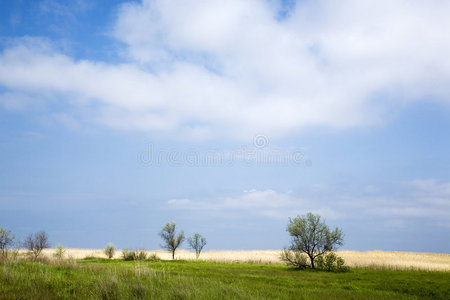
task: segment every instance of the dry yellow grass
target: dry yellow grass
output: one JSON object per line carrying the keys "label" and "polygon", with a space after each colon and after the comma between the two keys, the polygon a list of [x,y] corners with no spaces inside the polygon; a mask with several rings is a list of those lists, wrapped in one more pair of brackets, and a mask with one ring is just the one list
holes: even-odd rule
{"label": "dry yellow grass", "polygon": [[370,251],[362,252],[345,250],[347,251],[338,251],[338,254],[343,257],[347,264],[352,267],[386,268],[389,269],[413,269],[443,271],[450,271],[450,254],[427,253],[409,252],[385,251]]}
{"label": "dry yellow grass", "polygon": [[[450,271],[450,254],[423,253],[411,252],[377,251],[364,251],[366,252],[343,250],[336,253],[345,259],[347,265],[351,267],[389,269],[412,269],[436,271]],[[282,264],[279,258],[280,250],[256,250],[250,251],[212,250],[203,252],[199,259],[210,261],[230,263],[250,263],[273,264]],[[67,249],[66,256],[78,259],[90,256],[97,257],[106,257],[101,249]],[[192,252],[184,250],[178,250],[176,253],[176,259],[194,260],[196,255]],[[170,253],[162,250],[154,250],[147,253],[156,253],[161,259],[171,259]],[[50,256],[54,253],[55,249],[46,249],[43,253]],[[122,251],[117,251],[114,258],[120,258]]]}

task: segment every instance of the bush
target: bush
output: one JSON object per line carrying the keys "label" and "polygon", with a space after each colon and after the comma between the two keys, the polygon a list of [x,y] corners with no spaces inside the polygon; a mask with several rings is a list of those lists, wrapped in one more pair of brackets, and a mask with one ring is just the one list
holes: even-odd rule
{"label": "bush", "polygon": [[59,260],[63,259],[64,255],[66,251],[63,246],[59,244],[59,245],[56,246],[55,253],[53,254],[55,258],[59,259]]}
{"label": "bush", "polygon": [[113,256],[114,258],[115,250],[116,252],[114,244],[110,243],[108,243],[104,250],[105,255],[109,258],[110,260]]}
{"label": "bush", "polygon": [[135,251],[134,251],[126,248],[122,250],[122,259],[126,261],[131,261],[136,259],[136,255]]}
{"label": "bush", "polygon": [[147,259],[149,261],[154,261],[152,262],[160,261],[160,257],[155,253],[151,254]]}
{"label": "bush", "polygon": [[155,254],[153,254],[149,256],[148,255],[146,250],[142,249],[135,250],[123,249],[122,252],[122,259],[126,261],[135,261],[133,260],[142,261],[148,260],[151,261],[157,261],[161,259]]}
{"label": "bush", "polygon": [[317,262],[316,267],[319,269],[330,272],[345,272],[349,270],[349,267],[345,266],[345,262],[344,259],[331,252],[325,256],[321,256],[317,257],[316,262]]}
{"label": "bush", "polygon": [[290,265],[295,267],[299,269],[304,269],[308,267],[308,257],[304,254],[301,253],[297,251],[293,251],[285,249],[281,252],[280,258],[283,261],[288,265]]}
{"label": "bush", "polygon": [[147,252],[145,250],[141,249],[135,251],[135,259],[138,260],[143,261],[147,259]]}

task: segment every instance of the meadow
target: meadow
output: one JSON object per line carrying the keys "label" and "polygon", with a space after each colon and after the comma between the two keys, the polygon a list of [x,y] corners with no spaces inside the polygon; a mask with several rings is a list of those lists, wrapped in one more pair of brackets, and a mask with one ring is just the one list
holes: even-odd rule
{"label": "meadow", "polygon": [[[14,260],[0,264],[0,299],[294,299],[450,299],[450,275],[448,271],[449,255],[393,252],[378,253],[382,251],[366,252],[340,251],[341,257],[346,252],[347,258],[354,265],[349,272],[337,273],[309,270],[296,270],[280,263],[276,258],[277,251],[207,251],[203,253],[200,260],[195,260],[193,254],[187,251],[177,251],[177,261],[166,260],[169,254],[162,251],[156,251],[163,260],[155,261],[123,261],[119,259],[106,260],[100,250],[90,249],[70,249],[63,260],[51,258],[52,249],[47,249],[41,262],[31,262],[23,260]],[[388,260],[377,265],[372,264],[383,257]],[[395,258],[403,257],[403,261],[393,265]],[[422,263],[416,258],[422,256]],[[408,260],[413,265],[407,266]]]}

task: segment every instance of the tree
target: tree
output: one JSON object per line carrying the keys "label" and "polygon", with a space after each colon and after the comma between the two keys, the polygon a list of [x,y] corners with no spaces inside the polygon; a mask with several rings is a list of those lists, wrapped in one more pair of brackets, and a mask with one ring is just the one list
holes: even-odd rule
{"label": "tree", "polygon": [[33,260],[37,260],[38,256],[39,256],[43,249],[51,247],[50,246],[48,239],[48,237],[45,231],[40,231],[36,233],[28,235],[24,243],[24,247],[30,251],[33,256]]}
{"label": "tree", "polygon": [[0,253],[2,258],[7,258],[9,245],[10,246],[13,243],[14,239],[14,235],[12,235],[10,230],[5,229],[1,227],[0,228]]}
{"label": "tree", "polygon": [[112,243],[108,243],[105,248],[104,251],[105,255],[110,259],[114,256],[115,252],[115,245]]}
{"label": "tree", "polygon": [[60,260],[62,260],[64,257],[65,252],[66,254],[66,250],[62,245],[58,244],[55,249],[54,257]]}
{"label": "tree", "polygon": [[286,231],[287,230],[292,238],[289,250],[284,250],[281,256],[283,260],[289,264],[299,267],[304,267],[308,266],[306,260],[302,259],[302,253],[306,254],[309,259],[311,268],[315,269],[315,259],[320,256],[333,251],[343,244],[343,232],[337,227],[332,231],[330,231],[329,227],[322,221],[320,216],[309,212],[305,215],[296,217],[292,219],[290,218]]}
{"label": "tree", "polygon": [[159,234],[165,243],[161,246],[165,249],[166,249],[172,253],[172,258],[174,261],[175,257],[175,252],[177,248],[181,245],[185,238],[183,229],[177,236],[176,233],[176,224],[173,222],[169,223],[167,223],[162,229]]}
{"label": "tree", "polygon": [[202,250],[206,244],[206,238],[204,238],[201,234],[197,233],[196,232],[193,236],[188,238],[188,242],[190,246],[196,253],[196,258],[198,259]]}

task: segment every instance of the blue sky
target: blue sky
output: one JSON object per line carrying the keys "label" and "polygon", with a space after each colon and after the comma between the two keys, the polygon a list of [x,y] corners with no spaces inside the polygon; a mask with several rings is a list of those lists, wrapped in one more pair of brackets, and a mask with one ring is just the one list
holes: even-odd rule
{"label": "blue sky", "polygon": [[33,231],[46,229],[54,245],[97,248],[113,241],[118,247],[159,249],[158,231],[167,221],[174,221],[190,235],[198,231],[208,238],[208,249],[280,249],[290,241],[285,229],[288,218],[311,211],[322,215],[331,226],[340,226],[345,234],[345,249],[448,252],[450,227],[450,58],[450,42],[446,37],[450,7],[447,2],[399,1],[225,1],[4,1],[0,3],[0,226],[9,228],[20,238]]}

